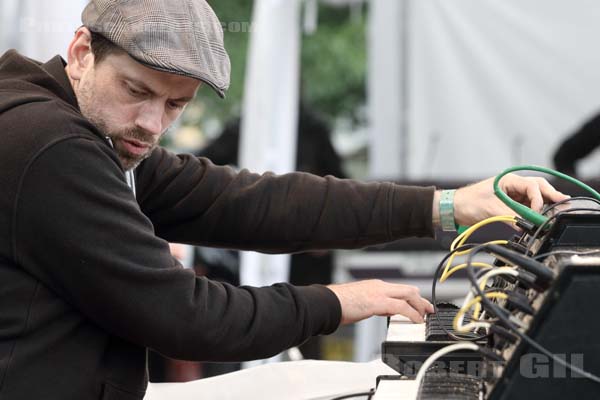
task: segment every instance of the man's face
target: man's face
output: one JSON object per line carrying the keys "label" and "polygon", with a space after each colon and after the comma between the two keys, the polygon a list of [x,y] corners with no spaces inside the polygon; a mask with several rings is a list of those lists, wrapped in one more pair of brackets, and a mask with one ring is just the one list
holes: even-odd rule
{"label": "man's face", "polygon": [[169,127],[179,116],[187,104],[195,95],[200,84],[198,80],[151,69],[140,64],[125,53],[109,55],[99,63],[93,65],[85,72],[75,88],[78,101],[82,114],[101,130],[106,136],[110,137],[117,153],[125,169],[129,170],[134,168],[143,160],[148,157],[157,146],[160,138]]}

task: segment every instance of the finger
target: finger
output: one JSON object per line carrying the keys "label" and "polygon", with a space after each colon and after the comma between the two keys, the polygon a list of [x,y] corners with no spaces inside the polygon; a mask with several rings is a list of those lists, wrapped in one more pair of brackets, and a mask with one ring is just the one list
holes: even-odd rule
{"label": "finger", "polygon": [[420,292],[419,288],[415,286],[410,285],[396,284],[389,284],[388,289],[385,293],[390,297],[398,299],[403,299],[409,301],[417,301],[421,299]]}
{"label": "finger", "polygon": [[426,299],[424,298],[420,298],[419,304],[416,304],[410,303],[422,316],[433,313],[434,311],[433,305]]}
{"label": "finger", "polygon": [[420,316],[433,312],[433,307],[431,303],[426,299],[420,296],[420,291],[417,287],[409,285],[391,285],[387,295],[397,299],[406,301],[413,308],[418,312]]}
{"label": "finger", "polygon": [[538,213],[542,209],[544,202],[540,188],[538,184],[535,180],[528,180],[526,183],[526,192],[528,199],[530,203],[530,208]]}
{"label": "finger", "polygon": [[403,300],[393,298],[389,298],[387,303],[388,303],[387,311],[388,315],[392,315],[399,314],[404,316],[410,319],[414,323],[423,323],[424,321],[423,316],[407,302]]}
{"label": "finger", "polygon": [[428,314],[434,313],[434,308],[432,303],[426,299],[424,298],[422,298],[422,299],[425,304],[425,309]]}
{"label": "finger", "polygon": [[[500,182],[500,188],[511,200],[530,206],[531,204],[531,200],[530,193],[532,193],[531,185],[534,184],[529,178],[525,178],[511,173],[503,177]],[[498,199],[503,204],[503,208],[508,206]]]}
{"label": "finger", "polygon": [[547,201],[555,203],[571,197],[566,195],[559,191],[554,188],[546,179],[542,178],[536,178],[537,181],[542,193],[542,195]]}
{"label": "finger", "polygon": [[413,308],[420,314],[418,315],[424,316],[427,312],[427,304],[425,303],[423,298],[417,298],[419,299],[407,301],[411,306]]}

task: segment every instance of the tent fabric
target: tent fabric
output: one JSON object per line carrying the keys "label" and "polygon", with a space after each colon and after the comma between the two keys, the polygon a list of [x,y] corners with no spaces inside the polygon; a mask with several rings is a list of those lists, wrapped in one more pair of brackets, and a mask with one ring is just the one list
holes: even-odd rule
{"label": "tent fabric", "polygon": [[[596,50],[600,29],[600,9],[593,0],[575,0],[567,2],[559,0],[459,0],[450,2],[443,0],[413,0],[409,6],[408,95],[408,177],[415,179],[440,178],[476,178],[494,174],[511,165],[526,163],[551,166],[551,156],[558,144],[585,120],[600,110],[600,53]],[[599,174],[600,157],[593,157],[582,164],[583,174]]]}

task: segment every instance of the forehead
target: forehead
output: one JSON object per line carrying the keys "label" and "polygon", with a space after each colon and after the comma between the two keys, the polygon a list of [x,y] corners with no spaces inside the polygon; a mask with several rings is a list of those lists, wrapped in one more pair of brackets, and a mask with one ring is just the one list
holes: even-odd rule
{"label": "forehead", "polygon": [[141,64],[125,53],[109,54],[97,67],[97,70],[108,69],[110,73],[115,78],[129,79],[138,82],[142,83],[154,92],[161,95],[167,95],[172,98],[194,97],[201,84],[199,80],[171,73],[154,70]]}

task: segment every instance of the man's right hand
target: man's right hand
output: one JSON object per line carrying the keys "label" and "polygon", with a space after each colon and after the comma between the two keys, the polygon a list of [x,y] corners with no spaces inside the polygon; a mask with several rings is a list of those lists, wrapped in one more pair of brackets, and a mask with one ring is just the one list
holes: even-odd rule
{"label": "man's right hand", "polygon": [[334,292],[340,301],[342,312],[341,324],[354,323],[372,316],[388,316],[399,314],[407,317],[415,323],[423,323],[425,314],[433,312],[433,306],[429,301],[420,296],[419,289],[413,286],[389,283],[378,280],[367,280],[350,283],[329,285],[328,288]]}

